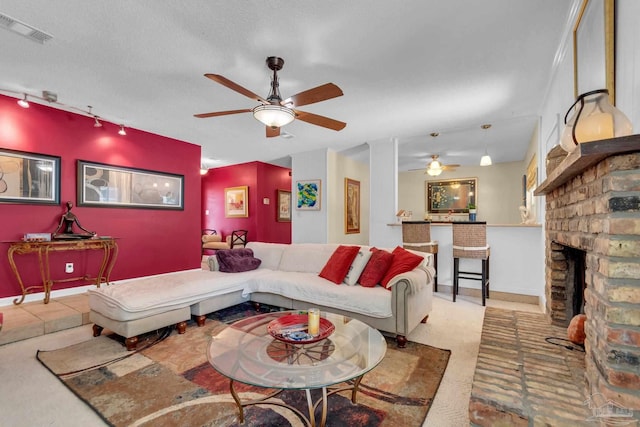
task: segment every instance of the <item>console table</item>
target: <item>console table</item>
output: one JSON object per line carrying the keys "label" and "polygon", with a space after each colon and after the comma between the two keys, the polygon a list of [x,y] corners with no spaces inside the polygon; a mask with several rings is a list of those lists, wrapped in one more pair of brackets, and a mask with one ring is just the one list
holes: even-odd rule
{"label": "console table", "polygon": [[[101,283],[109,283],[109,278],[117,257],[118,247],[114,238],[93,238],[78,240],[31,241],[19,241],[9,242],[8,258],[11,268],[17,279],[22,291],[22,296],[13,300],[14,305],[20,305],[27,295],[37,290],[44,290],[45,296],[44,301],[45,305],[49,302],[51,289],[55,283],[78,281],[92,282],[99,288]],[[103,252],[101,264],[95,277],[88,274],[81,276],[57,280],[51,280],[49,257],[50,252],[73,251],[87,251],[95,250]],[[39,269],[42,280],[41,284],[25,287],[15,261],[15,254],[19,255],[32,254],[37,255]]]}

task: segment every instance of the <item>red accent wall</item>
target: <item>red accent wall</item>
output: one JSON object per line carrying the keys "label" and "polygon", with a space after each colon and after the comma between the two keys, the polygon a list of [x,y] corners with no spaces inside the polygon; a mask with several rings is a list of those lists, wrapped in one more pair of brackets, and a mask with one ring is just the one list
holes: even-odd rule
{"label": "red accent wall", "polygon": [[[73,210],[83,227],[104,236],[118,237],[119,253],[111,279],[116,280],[200,267],[200,233],[201,181],[199,172],[201,150],[200,146],[130,128],[125,136],[118,135],[118,125],[104,121],[102,128],[94,128],[91,118],[32,103],[29,109],[20,108],[14,98],[0,96],[0,148],[24,151],[61,157],[61,192],[60,205],[36,205],[0,203],[0,242],[20,240],[26,232],[54,232],[69,200],[75,204]],[[184,175],[184,211],[167,210],[81,207],[76,206],[76,165],[78,159],[121,166],[138,168]],[[74,262],[76,274],[100,261],[96,253],[66,253],[52,254],[51,270],[53,279],[63,279],[77,274],[64,275],[65,262]],[[0,298],[21,294],[19,285],[9,266],[6,243],[0,243]],[[26,285],[38,284],[40,280],[34,255],[16,256]],[[69,282],[54,285],[54,290],[80,285]]]}
{"label": "red accent wall", "polygon": [[[277,189],[291,191],[291,169],[260,162],[251,162],[242,164],[212,169],[202,177],[202,228],[209,228],[216,229],[224,238],[236,229],[248,229],[248,240],[275,243],[291,243],[291,222],[277,222]],[[226,218],[224,207],[224,188],[248,186],[248,210],[249,216],[245,218]],[[263,202],[263,198],[269,198],[270,202],[267,206]],[[205,215],[205,210],[209,210],[209,215]]]}

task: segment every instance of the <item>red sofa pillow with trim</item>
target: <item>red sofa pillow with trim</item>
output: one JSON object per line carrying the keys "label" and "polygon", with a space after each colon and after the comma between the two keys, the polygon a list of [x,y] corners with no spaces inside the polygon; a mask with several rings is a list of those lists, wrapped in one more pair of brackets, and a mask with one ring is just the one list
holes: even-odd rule
{"label": "red sofa pillow with trim", "polygon": [[341,284],[346,276],[353,261],[357,255],[360,248],[359,246],[349,246],[339,245],[331,256],[319,274],[319,276],[337,284]]}
{"label": "red sofa pillow with trim", "polygon": [[401,274],[412,270],[422,262],[424,258],[410,252],[399,246],[397,246],[393,251],[393,262],[384,276],[381,281],[381,285],[388,289],[387,286],[392,278],[399,274]]}
{"label": "red sofa pillow with trim", "polygon": [[357,281],[362,287],[375,287],[385,275],[392,263],[394,255],[386,251],[373,247],[371,250],[372,254],[364,270]]}

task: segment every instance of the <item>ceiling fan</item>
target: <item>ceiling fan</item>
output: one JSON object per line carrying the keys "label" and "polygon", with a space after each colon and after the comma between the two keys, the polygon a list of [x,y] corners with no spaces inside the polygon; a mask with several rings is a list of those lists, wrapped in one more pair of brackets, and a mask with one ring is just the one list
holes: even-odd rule
{"label": "ceiling fan", "polygon": [[[425,173],[431,176],[436,176],[440,175],[444,171],[452,171],[461,165],[457,164],[444,165],[438,160],[439,156],[437,155],[431,155],[432,160],[428,163],[426,168]],[[420,169],[411,169],[414,170],[422,170]]]}
{"label": "ceiling fan", "polygon": [[308,105],[344,95],[342,91],[336,84],[329,83],[301,92],[283,100],[280,94],[277,72],[282,69],[284,62],[282,58],[271,56],[266,59],[267,67],[273,71],[270,92],[266,99],[258,95],[222,76],[217,74],[205,74],[206,77],[230,89],[261,103],[254,108],[197,114],[193,115],[198,118],[204,118],[252,112],[255,118],[266,125],[266,137],[276,137],[280,135],[280,128],[296,119],[315,125],[338,131],[342,130],[346,125],[346,123],[326,117],[295,109],[300,106]]}

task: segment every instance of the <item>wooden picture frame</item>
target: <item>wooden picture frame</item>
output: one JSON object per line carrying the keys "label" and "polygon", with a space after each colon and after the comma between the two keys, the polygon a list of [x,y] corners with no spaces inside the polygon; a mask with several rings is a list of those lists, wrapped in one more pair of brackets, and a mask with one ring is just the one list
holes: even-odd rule
{"label": "wooden picture frame", "polygon": [[312,180],[302,180],[296,182],[296,209],[301,210],[317,211],[321,209],[321,179],[314,179]]}
{"label": "wooden picture frame", "polygon": [[615,0],[583,0],[573,31],[574,77],[574,93],[576,98],[582,93],[605,88],[609,90],[609,102],[615,106]]}
{"label": "wooden picture frame", "polygon": [[360,181],[347,178],[345,178],[345,197],[344,201],[345,205],[345,234],[355,234],[360,233]]}
{"label": "wooden picture frame", "polygon": [[477,195],[478,189],[477,182],[477,178],[463,178],[450,180],[426,181],[427,191],[427,212],[439,214],[456,213],[469,213],[468,204],[477,205]]}
{"label": "wooden picture frame", "polygon": [[249,217],[248,208],[248,186],[239,186],[237,187],[224,188],[225,217],[229,218],[238,217]]}
{"label": "wooden picture frame", "polygon": [[277,190],[277,222],[291,222],[291,191],[281,190]]}
{"label": "wooden picture frame", "polygon": [[106,164],[77,160],[77,206],[157,209],[184,210],[184,176],[175,174],[135,168],[117,166]]}
{"label": "wooden picture frame", "polygon": [[60,157],[6,149],[0,149],[0,203],[15,204],[60,204],[60,179],[61,175],[60,168],[61,161]]}

